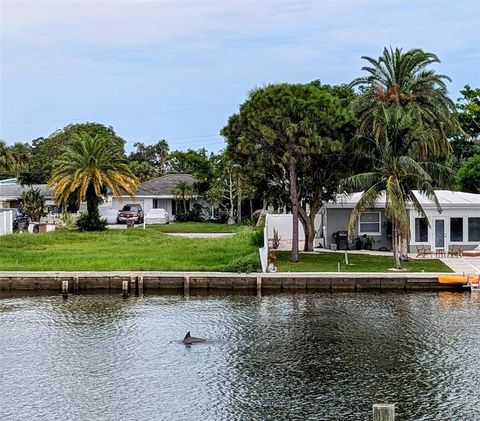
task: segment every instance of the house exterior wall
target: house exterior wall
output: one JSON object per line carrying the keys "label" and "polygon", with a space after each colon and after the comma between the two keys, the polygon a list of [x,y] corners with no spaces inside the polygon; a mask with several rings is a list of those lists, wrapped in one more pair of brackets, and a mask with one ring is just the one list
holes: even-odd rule
{"label": "house exterior wall", "polygon": [[125,204],[140,204],[145,213],[153,207],[153,199],[151,198],[141,198],[137,197],[136,200],[132,200],[132,199],[128,197],[122,198],[122,200],[119,199],[113,196],[112,201],[112,208],[117,210],[121,210]]}
{"label": "house exterior wall", "polygon": [[[326,208],[325,229],[325,238],[326,246],[328,249],[333,242],[333,234],[338,231],[348,231],[348,226],[352,208]],[[372,248],[377,249],[381,247],[385,247],[390,250],[392,249],[392,243],[390,235],[387,234],[387,218],[386,220],[384,209],[377,208],[375,209],[370,209],[366,212],[380,212],[380,220],[381,234],[366,234],[373,238],[374,242]],[[359,234],[359,226],[358,223],[353,238],[349,238],[349,245],[350,249],[355,248],[354,240]]]}
{"label": "house exterior wall", "polygon": [[[469,241],[468,234],[468,218],[480,218],[480,208],[468,207],[470,208],[460,208],[443,208],[440,214],[436,208],[424,209],[429,222],[428,231],[428,240],[425,242],[416,241],[415,230],[415,218],[421,218],[417,211],[411,211],[410,222],[410,230],[411,234],[410,245],[410,251],[413,252],[416,250],[415,245],[430,245],[432,249],[443,248],[447,250],[449,245],[462,245],[466,251],[473,249],[480,244],[480,241]],[[463,241],[451,241],[451,218],[463,218]],[[434,230],[436,220],[443,220],[444,228],[444,247],[436,247],[435,228]]]}
{"label": "house exterior wall", "polygon": [[[135,201],[128,197],[122,197],[122,200],[115,197],[112,198],[112,208],[120,211],[125,204],[140,204],[142,207],[145,213],[154,208],[158,208],[165,209],[168,213],[172,221],[174,218],[174,207],[172,198],[149,197],[142,197],[138,196]],[[207,202],[202,198],[195,198],[190,201],[190,208],[195,203],[200,203],[203,207],[208,207]]]}

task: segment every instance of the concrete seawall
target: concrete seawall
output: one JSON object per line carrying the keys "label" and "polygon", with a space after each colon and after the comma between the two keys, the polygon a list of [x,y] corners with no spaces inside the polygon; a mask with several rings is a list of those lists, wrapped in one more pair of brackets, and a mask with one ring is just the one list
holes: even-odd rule
{"label": "concrete seawall", "polygon": [[180,293],[186,293],[190,290],[200,289],[207,290],[233,290],[286,291],[291,290],[302,291],[335,291],[394,290],[462,290],[463,286],[456,284],[438,284],[438,274],[434,273],[277,273],[253,273],[247,274],[200,272],[0,272],[0,291],[59,291],[77,292],[94,290],[115,291],[121,291],[128,286],[128,292],[163,290],[176,290]]}

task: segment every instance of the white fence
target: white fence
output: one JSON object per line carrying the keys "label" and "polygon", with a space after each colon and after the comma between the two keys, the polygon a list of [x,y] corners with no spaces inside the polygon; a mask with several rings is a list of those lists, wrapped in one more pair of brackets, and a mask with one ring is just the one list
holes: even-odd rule
{"label": "white fence", "polygon": [[5,235],[12,234],[13,230],[13,212],[11,211],[7,211],[3,212],[0,212],[0,236]]}
{"label": "white fence", "polygon": [[[265,220],[265,229],[264,233],[265,245],[271,247],[274,236],[274,230],[278,233],[278,237],[280,241],[279,250],[290,250],[292,243],[292,229],[293,227],[291,214],[271,214],[267,213]],[[300,221],[298,224],[299,240],[299,249],[302,250],[304,245],[305,235],[303,227]],[[322,219],[320,214],[317,214],[315,218],[315,228],[316,232],[321,232],[321,223]],[[314,244],[315,247],[318,246],[318,241],[316,237]]]}

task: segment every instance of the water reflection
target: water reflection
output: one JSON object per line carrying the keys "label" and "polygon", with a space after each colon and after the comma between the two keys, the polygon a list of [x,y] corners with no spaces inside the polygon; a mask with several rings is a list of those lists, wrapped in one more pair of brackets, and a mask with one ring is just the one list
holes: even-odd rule
{"label": "water reflection", "polygon": [[[367,419],[373,402],[396,402],[399,419],[418,420],[479,419],[480,385],[480,305],[469,293],[442,293],[412,294],[284,294],[259,297],[250,293],[239,295],[191,295],[188,300],[178,295],[147,295],[122,299],[120,295],[71,296],[65,301],[59,296],[9,297],[0,301],[0,419],[82,420],[86,419],[199,420],[249,419],[310,419],[314,420]],[[194,336],[208,338],[210,342],[189,348],[176,343],[189,329]]]}

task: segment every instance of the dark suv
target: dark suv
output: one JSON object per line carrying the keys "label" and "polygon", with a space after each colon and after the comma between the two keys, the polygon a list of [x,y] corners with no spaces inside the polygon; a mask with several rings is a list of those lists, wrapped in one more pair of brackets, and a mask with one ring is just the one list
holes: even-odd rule
{"label": "dark suv", "polygon": [[12,211],[13,213],[13,230],[16,231],[27,230],[29,225],[29,219],[27,215],[20,209],[16,208],[0,208],[0,212],[5,212]]}
{"label": "dark suv", "polygon": [[119,224],[123,223],[127,223],[127,221],[134,221],[134,223],[143,223],[144,218],[144,214],[141,205],[137,204],[126,204],[118,214],[117,221]]}

